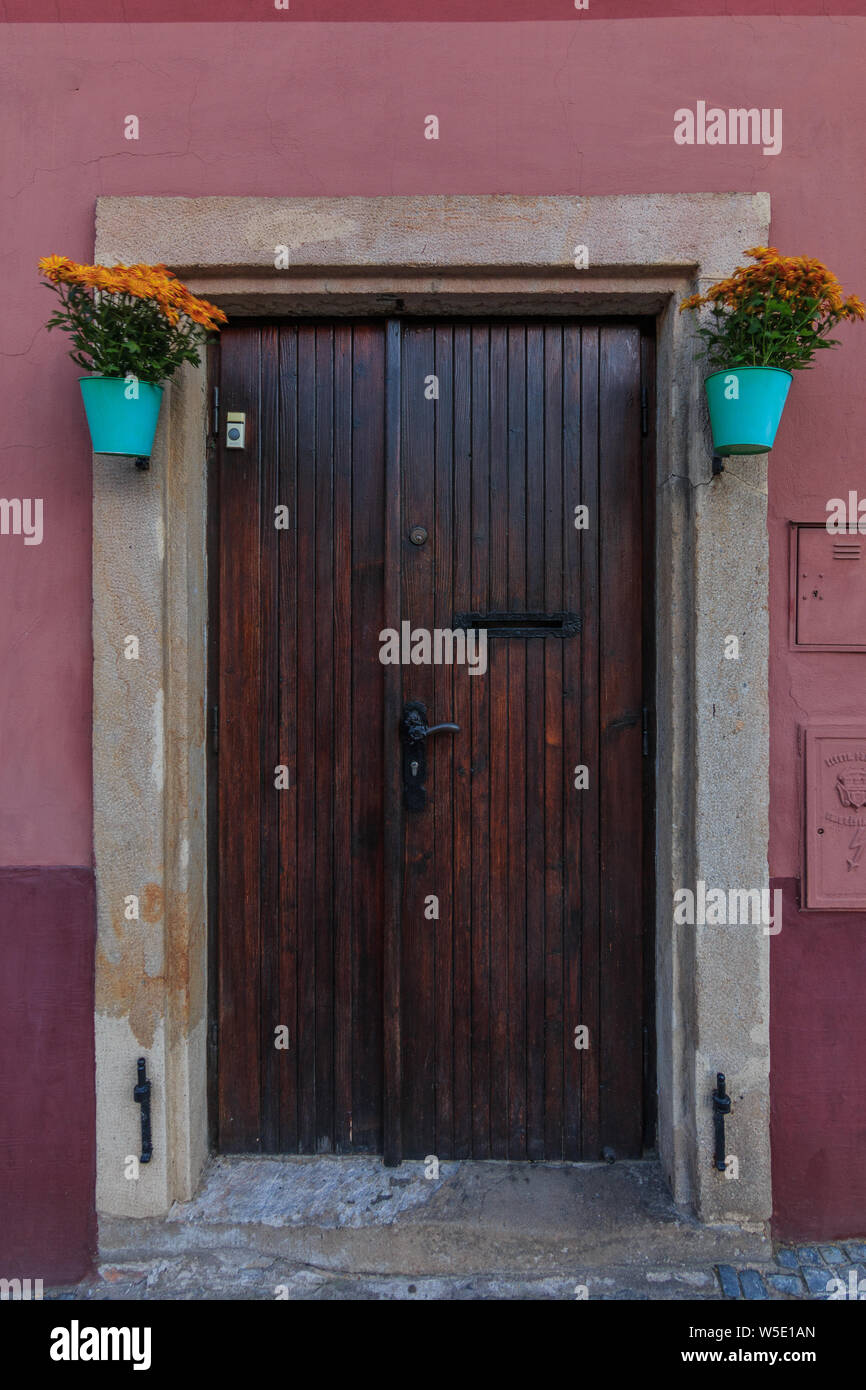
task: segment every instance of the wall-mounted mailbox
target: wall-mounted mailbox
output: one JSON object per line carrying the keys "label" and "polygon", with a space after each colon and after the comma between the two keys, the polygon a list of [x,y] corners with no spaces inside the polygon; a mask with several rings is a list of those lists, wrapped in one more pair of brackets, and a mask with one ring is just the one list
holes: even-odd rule
{"label": "wall-mounted mailbox", "polygon": [[830,533],[822,523],[797,523],[793,526],[791,564],[791,644],[798,649],[837,651],[866,650],[866,533]]}
{"label": "wall-mounted mailbox", "polygon": [[866,911],[866,723],[861,724],[806,726],[805,733],[806,818],[805,823],[805,908],[828,910]]}

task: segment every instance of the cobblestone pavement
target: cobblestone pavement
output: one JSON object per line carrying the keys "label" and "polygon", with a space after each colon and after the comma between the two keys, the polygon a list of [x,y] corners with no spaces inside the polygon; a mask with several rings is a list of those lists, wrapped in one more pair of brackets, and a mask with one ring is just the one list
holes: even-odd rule
{"label": "cobblestone pavement", "polygon": [[841,1243],[778,1248],[775,1254],[775,1268],[765,1271],[747,1268],[738,1270],[729,1265],[718,1265],[716,1269],[724,1297],[729,1299],[761,1300],[780,1296],[799,1299],[837,1299],[866,1301],[866,1243],[859,1241],[846,1241]]}
{"label": "cobblestone pavement", "polygon": [[591,1270],[579,1277],[516,1277],[505,1274],[445,1277],[379,1276],[311,1269],[243,1251],[161,1259],[149,1264],[102,1265],[93,1277],[75,1285],[45,1290],[46,1300],[255,1300],[332,1301],[339,1300],[456,1301],[527,1300],[582,1301],[614,1300],[717,1301],[736,1299],[748,1301],[825,1300],[831,1297],[866,1300],[866,1242],[848,1241],[827,1245],[778,1248],[773,1264],[758,1268],[718,1265],[710,1268],[616,1269]]}

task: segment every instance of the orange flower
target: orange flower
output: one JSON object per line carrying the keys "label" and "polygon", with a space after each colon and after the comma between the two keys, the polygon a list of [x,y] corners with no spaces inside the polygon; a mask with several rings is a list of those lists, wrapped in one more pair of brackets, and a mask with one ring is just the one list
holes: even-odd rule
{"label": "orange flower", "polygon": [[691,295],[681,303],[680,310],[697,309],[707,304],[723,305],[734,310],[746,305],[754,295],[775,296],[790,302],[799,299],[816,299],[822,314],[861,317],[859,300],[854,297],[843,303],[841,286],[835,276],[817,259],[804,257],[784,257],[775,246],[749,248],[745,254],[755,261],[755,265],[737,267],[733,275],[713,285],[702,295]]}
{"label": "orange flower", "polygon": [[77,282],[83,286],[92,288],[99,287],[99,279],[102,273],[101,268],[94,266],[86,266],[81,268],[80,273],[77,278]]}
{"label": "orange flower", "polygon": [[150,265],[142,263],[127,266],[121,263],[112,267],[79,265],[66,257],[54,255],[39,260],[39,269],[51,282],[76,284],[110,294],[152,301],[171,324],[176,327],[182,315],[209,331],[216,331],[219,323],[227,322],[227,316],[214,305],[193,295],[164,264]]}
{"label": "orange flower", "polygon": [[39,268],[46,277],[56,283],[68,278],[68,272],[74,268],[74,263],[67,257],[56,255],[51,255],[40,259],[38,263]]}

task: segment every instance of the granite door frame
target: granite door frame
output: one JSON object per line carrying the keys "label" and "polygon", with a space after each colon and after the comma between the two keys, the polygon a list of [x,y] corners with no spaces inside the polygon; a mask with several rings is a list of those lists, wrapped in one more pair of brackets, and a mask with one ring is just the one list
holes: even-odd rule
{"label": "granite door frame", "polygon": [[[446,314],[651,315],[657,319],[656,482],[656,1008],[659,1154],[675,1198],[705,1221],[763,1227],[771,1213],[769,1125],[769,937],[763,927],[674,926],[673,893],[682,887],[766,888],[769,790],[767,458],[731,458],[715,479],[693,326],[676,311],[681,297],[732,271],[747,246],[768,242],[770,207],[767,193],[692,193],[595,197],[99,198],[94,258],[101,263],[161,262],[232,315]],[[96,455],[93,462],[94,824],[98,941],[96,966],[97,1210],[109,1215],[152,1216],[193,1195],[207,1156],[207,467],[211,409],[204,366],[183,368],[167,388],[150,470],[138,470],[130,459]],[[729,1149],[738,1159],[738,1179],[730,1182],[712,1166],[711,1091],[717,1069],[725,1071],[734,1103]],[[154,1159],[132,1181],[128,1156],[139,1152],[138,1109],[132,1101],[136,1057],[146,1055],[153,1084]],[[724,660],[725,636],[739,634],[740,660]],[[124,659],[124,638],[139,636],[140,659]]]}

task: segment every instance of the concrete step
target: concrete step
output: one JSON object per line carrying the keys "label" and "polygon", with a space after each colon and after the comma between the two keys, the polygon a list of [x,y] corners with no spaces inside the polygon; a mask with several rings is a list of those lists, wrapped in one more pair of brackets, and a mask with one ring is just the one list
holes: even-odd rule
{"label": "concrete step", "polygon": [[137,1262],[224,1254],[240,1269],[255,1258],[280,1259],[323,1275],[334,1274],[458,1279],[517,1276],[580,1281],[587,1269],[621,1282],[628,1275],[672,1287],[675,1270],[708,1271],[716,1264],[769,1266],[773,1248],[764,1233],[702,1225],[673,1205],[657,1161],[621,1162],[613,1165],[460,1161],[440,1163],[438,1177],[425,1177],[425,1162],[408,1162],[386,1169],[378,1157],[215,1157],[193,1202],[176,1204],[166,1219],[99,1217],[101,1265],[134,1266]]}

